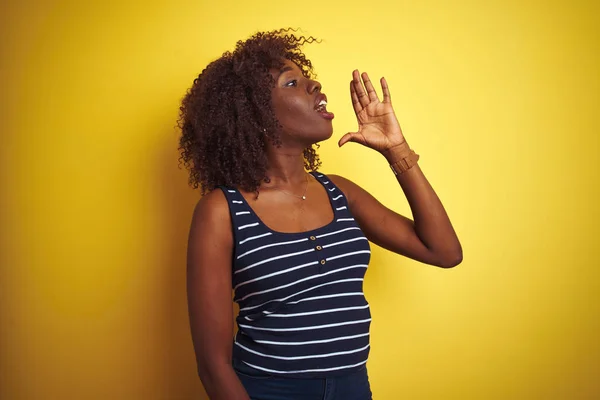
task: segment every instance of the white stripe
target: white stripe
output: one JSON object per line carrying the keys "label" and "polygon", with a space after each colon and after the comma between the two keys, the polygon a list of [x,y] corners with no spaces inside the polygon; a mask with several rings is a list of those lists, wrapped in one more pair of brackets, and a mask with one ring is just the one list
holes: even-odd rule
{"label": "white stripe", "polygon": [[341,206],[343,207],[336,208],[336,210],[343,210],[348,208],[345,206]]}
{"label": "white stripe", "polygon": [[247,238],[243,240],[238,243],[240,245],[244,244],[246,242],[260,238],[271,235],[273,234],[270,232],[268,233],[267,233],[251,237]]}
{"label": "white stripe", "polygon": [[270,317],[282,317],[284,318],[302,316],[329,313],[352,310],[364,309],[369,307],[369,305],[364,305],[366,306],[361,306],[349,307],[329,309],[321,310],[310,312],[297,313],[285,314],[270,314],[266,316]]}
{"label": "white stripe", "polygon": [[344,340],[348,340],[357,338],[362,337],[369,336],[369,333],[365,333],[356,335],[348,336],[338,337],[331,339],[318,340],[299,342],[283,342],[271,341],[255,340],[256,343],[268,344],[279,345],[307,345],[312,344],[327,343]]}
{"label": "white stripe", "polygon": [[[329,298],[341,297],[350,296],[358,296],[356,295],[364,296],[364,292],[347,292],[349,293],[344,293],[328,295],[319,296],[311,297],[291,302],[287,302],[286,304],[297,304],[301,302]],[[267,314],[266,310],[264,313]]]}
{"label": "white stripe", "polygon": [[339,220],[338,218],[336,222],[349,221],[354,221],[354,218],[340,218]]}
{"label": "white stripe", "polygon": [[264,290],[250,293],[243,297],[234,301],[243,301],[250,297],[257,295],[279,290],[285,288],[296,285],[296,284],[310,280],[319,278],[328,275],[342,271],[355,268],[367,268],[367,265],[360,264],[329,271],[325,273],[311,276],[283,285]]}
{"label": "white stripe", "polygon": [[243,201],[239,201],[233,200],[232,203],[239,204],[243,204]]}
{"label": "white stripe", "polygon": [[323,247],[321,248],[326,248],[335,246],[343,244],[360,240],[369,240],[365,237],[356,237],[358,238],[354,238],[342,241],[329,244],[321,246]]}
{"label": "white stripe", "polygon": [[323,177],[325,175],[316,175],[319,177]]}
{"label": "white stripe", "polygon": [[228,190],[229,193],[236,193],[236,191],[234,190]]}
{"label": "white stripe", "polygon": [[342,195],[340,195],[334,198],[333,199],[333,200],[337,200],[342,197],[344,196]]}
{"label": "white stripe", "polygon": [[351,230],[360,230],[360,227],[351,227],[328,233],[316,236],[318,238],[320,238],[336,234],[346,231]]}
{"label": "white stripe", "polygon": [[260,250],[271,247],[276,246],[290,244],[297,243],[305,241],[308,241],[308,238],[297,240],[284,242],[274,243],[255,248],[244,253],[238,256],[237,259],[239,259],[247,255]]}
{"label": "white stripe", "polygon": [[286,373],[298,373],[319,372],[323,372],[339,370],[344,369],[351,368],[366,364],[368,360],[366,360],[359,363],[351,365],[347,365],[336,367],[320,369],[295,370],[291,371],[286,371],[274,370],[261,367],[242,361],[247,365],[254,368],[268,372],[279,373],[285,374]]}
{"label": "white stripe", "polygon": [[257,222],[255,223],[253,223],[245,225],[238,227],[238,230],[242,230],[247,228],[252,227],[259,225],[259,223]]}
{"label": "white stripe", "polygon": [[279,271],[253,279],[240,283],[234,287],[234,291],[235,290],[241,286],[245,285],[249,283],[257,281],[281,274],[306,267],[309,266],[319,264],[317,263],[319,262],[316,261],[305,264],[304,264],[283,270]]}
{"label": "white stripe", "polygon": [[242,211],[240,212],[236,212],[235,216],[236,215],[239,215],[250,214],[250,211]]}
{"label": "white stripe", "polygon": [[367,318],[367,319],[337,323],[311,326],[291,328],[273,328],[255,327],[248,325],[239,324],[239,326],[244,328],[263,331],[285,332],[290,331],[301,331],[319,329],[323,329],[340,326],[351,325],[369,322],[371,321],[371,318]]}
{"label": "white stripe", "polygon": [[[245,311],[253,309],[258,308],[272,302],[277,301],[284,301],[296,296],[312,290],[331,285],[335,284],[356,281],[363,281],[363,278],[350,278],[348,279],[344,279],[326,283],[309,288],[280,299],[270,300],[264,303],[255,306],[251,306],[245,307],[240,309],[240,311]],[[264,311],[262,312],[266,314],[268,312]]]}
{"label": "white stripe", "polygon": [[335,187],[327,190],[331,191],[330,192],[334,191],[336,188]]}
{"label": "white stripe", "polygon": [[353,350],[322,354],[302,356],[285,357],[281,356],[275,356],[262,353],[258,352],[259,351],[252,350],[236,342],[235,344],[240,347],[247,351],[257,355],[269,358],[279,359],[284,360],[298,360],[305,359],[324,358],[336,356],[340,355],[351,354],[366,350],[369,346],[368,344],[361,348]]}
{"label": "white stripe", "polygon": [[324,181],[323,184],[327,184],[330,182],[328,181]]}
{"label": "white stripe", "polygon": [[348,253],[347,253],[340,255],[334,256],[327,258],[328,261],[348,256],[359,254],[371,253],[371,251],[369,250],[365,250],[363,251],[359,251]]}
{"label": "white stripe", "polygon": [[[266,311],[261,312],[265,315],[273,313],[274,312]],[[244,317],[244,318],[249,321],[254,321],[254,319],[250,318],[247,316]]]}
{"label": "white stripe", "polygon": [[317,251],[314,249],[308,249],[310,250],[306,250],[299,252],[293,253],[289,253],[287,254],[269,258],[250,265],[235,272],[236,274],[252,268],[256,266],[260,265],[276,260],[293,256],[307,253]]}

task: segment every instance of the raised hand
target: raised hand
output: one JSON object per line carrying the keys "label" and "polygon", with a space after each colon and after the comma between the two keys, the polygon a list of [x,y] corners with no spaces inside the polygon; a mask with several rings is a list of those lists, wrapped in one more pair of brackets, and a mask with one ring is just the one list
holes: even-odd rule
{"label": "raised hand", "polygon": [[392,106],[390,92],[385,78],[381,78],[381,83],[383,95],[383,101],[380,101],[376,92],[366,72],[362,72],[362,82],[358,70],[353,70],[353,78],[350,84],[350,90],[353,106],[358,122],[358,131],[345,134],[337,143],[341,146],[348,142],[356,142],[383,153],[398,145],[402,144],[405,140],[399,123],[396,117]]}

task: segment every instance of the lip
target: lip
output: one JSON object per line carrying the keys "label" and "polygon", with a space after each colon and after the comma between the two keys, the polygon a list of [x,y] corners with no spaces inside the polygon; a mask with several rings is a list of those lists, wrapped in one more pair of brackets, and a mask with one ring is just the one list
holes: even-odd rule
{"label": "lip", "polygon": [[321,112],[318,114],[325,119],[328,120],[333,120],[334,118],[334,114],[330,112]]}
{"label": "lip", "polygon": [[[319,103],[324,99],[327,103],[327,98],[325,94],[321,93],[320,93],[316,96],[315,103],[315,107],[314,105],[315,110],[315,112],[317,108]],[[330,112],[326,111],[325,112],[319,111],[318,114],[325,119],[330,121],[334,118],[334,114]]]}
{"label": "lip", "polygon": [[323,100],[327,101],[327,98],[325,94],[321,93],[319,93],[316,97],[314,106],[316,110],[316,108],[321,101]]}

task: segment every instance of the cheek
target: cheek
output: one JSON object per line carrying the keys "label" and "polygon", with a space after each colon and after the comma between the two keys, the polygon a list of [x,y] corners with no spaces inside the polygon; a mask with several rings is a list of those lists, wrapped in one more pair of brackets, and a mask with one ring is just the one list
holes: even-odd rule
{"label": "cheek", "polygon": [[309,111],[305,101],[296,97],[289,96],[274,99],[273,105],[276,118],[285,126],[294,121],[303,119]]}

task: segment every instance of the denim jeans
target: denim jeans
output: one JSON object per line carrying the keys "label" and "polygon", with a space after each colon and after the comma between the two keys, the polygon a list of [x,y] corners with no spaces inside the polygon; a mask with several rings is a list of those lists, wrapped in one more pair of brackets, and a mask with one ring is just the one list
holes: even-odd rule
{"label": "denim jeans", "polygon": [[252,400],[372,400],[366,365],[346,375],[327,378],[290,378],[267,375],[248,366],[239,361],[233,360],[233,367],[241,382]]}

